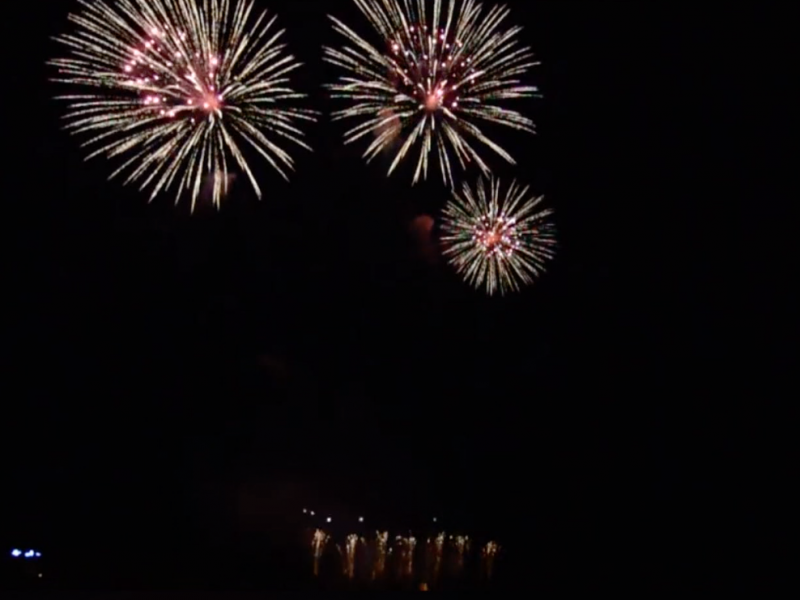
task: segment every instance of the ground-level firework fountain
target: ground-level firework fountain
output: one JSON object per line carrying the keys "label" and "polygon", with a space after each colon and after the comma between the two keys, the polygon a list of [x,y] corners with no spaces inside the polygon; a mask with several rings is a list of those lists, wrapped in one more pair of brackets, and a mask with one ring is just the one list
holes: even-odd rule
{"label": "ground-level firework fountain", "polygon": [[[441,532],[428,538],[422,544],[414,534],[394,536],[390,543],[388,531],[378,531],[371,535],[348,534],[337,544],[326,531],[317,528],[311,534],[312,566],[313,575],[324,580],[338,581],[349,586],[385,587],[407,589],[433,589],[446,588],[467,581],[491,581],[500,547],[495,541],[489,541],[479,546],[476,555],[472,556],[473,542],[470,537]],[[321,561],[331,565],[331,569],[320,568]]]}
{"label": "ground-level firework fountain", "polygon": [[317,529],[313,534],[311,548],[312,546],[313,565],[313,572],[314,576],[319,576],[319,567],[320,561],[330,536],[321,530]]}
{"label": "ground-level firework fountain", "polygon": [[349,534],[346,539],[345,549],[343,554],[344,560],[344,571],[346,576],[352,581],[355,577],[356,551],[359,541],[359,537],[355,534]]}
{"label": "ground-level firework fountain", "polygon": [[491,541],[486,544],[482,550],[482,567],[486,578],[491,580],[493,573],[495,560],[500,549],[500,547],[495,541]]}
{"label": "ground-level firework fountain", "polygon": [[374,555],[374,564],[372,572],[373,579],[379,579],[384,576],[386,568],[388,544],[388,532],[384,531],[385,532],[377,532],[374,541],[375,550]]}

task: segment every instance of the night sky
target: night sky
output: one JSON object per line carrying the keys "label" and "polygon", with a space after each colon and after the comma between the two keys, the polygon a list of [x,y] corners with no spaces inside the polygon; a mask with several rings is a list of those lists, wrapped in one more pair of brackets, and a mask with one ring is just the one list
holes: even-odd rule
{"label": "night sky", "polygon": [[741,208],[720,186],[703,182],[714,132],[737,120],[712,99],[717,83],[742,84],[711,69],[723,62],[724,44],[697,60],[713,17],[668,4],[540,1],[511,2],[514,18],[543,63],[531,76],[545,97],[516,103],[537,121],[539,136],[498,130],[497,137],[520,162],[516,168],[493,162],[500,177],[528,182],[555,210],[561,248],[546,277],[517,295],[489,298],[465,285],[439,256],[435,238],[426,239],[414,219],[437,215],[449,196],[437,179],[412,187],[407,171],[386,178],[387,163],[363,164],[363,146],[343,147],[344,126],[328,120],[336,107],[321,88],[339,75],[321,60],[321,46],[338,42],[324,15],[334,13],[362,32],[367,25],[350,1],[338,0],[258,1],[277,11],[292,53],[305,62],[294,83],[323,118],[306,128],[314,153],[294,152],[298,168],[288,185],[263,163],[255,170],[265,198],[240,184],[221,208],[176,206],[168,194],[147,205],[147,195],[105,179],[113,168],[101,158],[85,164],[78,140],[60,130],[58,92],[44,61],[60,53],[49,37],[65,30],[69,1],[22,2],[21,40],[13,61],[15,119],[4,139],[4,421],[6,425],[1,542],[43,547],[76,563],[106,563],[109,580],[147,587],[175,564],[167,547],[186,557],[179,581],[197,581],[198,565],[213,565],[226,548],[249,548],[308,505],[346,519],[359,514],[396,528],[418,526],[436,515],[449,526],[503,539],[520,582],[534,568],[537,586],[631,581],[725,581],[738,543],[763,526],[747,509],[744,476],[769,477],[747,453],[760,411],[737,399],[753,391],[770,396],[763,381],[750,380],[759,360],[743,365],[738,351],[760,327],[740,315],[764,313],[747,290],[730,296],[726,282],[749,265],[742,250],[724,251]]}

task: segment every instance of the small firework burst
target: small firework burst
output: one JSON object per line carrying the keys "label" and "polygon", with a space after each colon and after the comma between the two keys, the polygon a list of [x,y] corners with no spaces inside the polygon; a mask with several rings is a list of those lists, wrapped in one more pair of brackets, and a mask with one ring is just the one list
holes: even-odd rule
{"label": "small firework burst", "polygon": [[443,231],[442,242],[449,260],[466,281],[477,288],[484,287],[489,295],[499,290],[501,294],[518,290],[521,284],[530,284],[545,271],[545,262],[554,257],[556,242],[555,229],[549,218],[553,211],[549,209],[536,211],[544,197],[528,197],[529,187],[522,188],[514,181],[502,197],[500,181],[491,179],[488,189],[481,178],[475,194],[468,184],[464,184],[462,196],[455,193],[443,212]]}
{"label": "small firework burst", "polygon": [[283,31],[274,31],[275,17],[256,11],[254,0],[80,0],[81,11],[69,17],[76,30],[55,39],[70,49],[69,57],[49,61],[60,72],[56,80],[85,91],[60,97],[68,101],[67,130],[91,136],[84,146],[94,149],[88,156],[124,157],[124,162],[111,176],[127,173],[126,183],[139,182],[142,189],[152,187],[151,200],[163,190],[177,187],[177,200],[186,192],[195,206],[204,181],[212,181],[214,204],[218,206],[227,189],[232,162],[247,175],[259,199],[262,193],[245,155],[247,147],[260,155],[285,178],[294,161],[279,143],[289,141],[309,150],[295,121],[314,120],[313,113],[286,104],[304,96],[291,90],[287,75],[300,66],[280,42]]}
{"label": "small firework burst", "polygon": [[489,168],[472,143],[487,147],[510,163],[514,163],[512,156],[484,133],[479,124],[499,125],[534,133],[533,121],[518,112],[503,106],[503,101],[537,95],[538,88],[521,83],[520,77],[537,64],[530,49],[520,45],[517,39],[521,27],[505,29],[503,25],[511,12],[505,7],[495,7],[486,12],[477,0],[447,0],[445,8],[443,0],[385,0],[381,2],[354,0],[376,31],[378,40],[374,45],[338,19],[331,17],[335,30],[346,38],[349,44],[341,49],[325,48],[325,60],[348,71],[337,84],[329,86],[335,97],[351,100],[352,106],[333,115],[335,119],[359,118],[362,122],[346,133],[345,141],[349,144],[371,133],[375,137],[363,156],[369,161],[393,146],[397,151],[389,170],[390,175],[409,153],[419,151],[414,182],[427,178],[430,159],[438,160],[445,183],[453,184],[452,163],[457,162],[464,170],[469,162],[475,162],[484,174],[489,174]]}

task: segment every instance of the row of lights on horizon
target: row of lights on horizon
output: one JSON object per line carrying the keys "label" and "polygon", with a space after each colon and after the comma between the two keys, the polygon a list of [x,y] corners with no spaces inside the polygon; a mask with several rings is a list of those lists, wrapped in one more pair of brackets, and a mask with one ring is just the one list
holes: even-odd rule
{"label": "row of lights on horizon", "polygon": [[42,555],[41,552],[33,550],[32,549],[24,552],[22,550],[14,548],[16,549],[11,550],[11,556],[14,558],[18,558],[22,557],[26,559],[37,558],[41,558]]}
{"label": "row of lights on horizon", "polygon": [[[303,514],[313,517],[317,516],[316,515],[315,511],[304,508],[302,510]],[[358,516],[358,523],[364,523],[365,519],[363,516]],[[328,516],[325,520],[326,523],[332,523],[332,517]],[[435,517],[432,519],[433,523],[437,523],[438,519]]]}

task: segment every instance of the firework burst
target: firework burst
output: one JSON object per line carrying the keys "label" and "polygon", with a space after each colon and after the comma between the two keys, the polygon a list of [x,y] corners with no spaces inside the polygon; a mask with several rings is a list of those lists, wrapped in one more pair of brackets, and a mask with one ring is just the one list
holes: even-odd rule
{"label": "firework burst", "polygon": [[521,284],[529,284],[544,272],[545,262],[553,258],[556,244],[555,229],[549,218],[553,210],[536,210],[544,197],[528,197],[529,187],[522,188],[514,181],[502,197],[500,181],[492,179],[487,190],[483,180],[479,181],[476,194],[466,183],[461,196],[456,193],[444,209],[442,242],[451,263],[467,282],[478,288],[484,286],[489,296],[498,290],[502,293],[518,290]]}
{"label": "firework burst", "polygon": [[295,121],[314,120],[313,112],[287,106],[292,101],[304,96],[291,90],[288,75],[299,66],[280,41],[283,31],[274,31],[275,18],[254,10],[254,0],[80,0],[81,11],[68,17],[76,30],[55,39],[69,49],[69,56],[49,62],[60,71],[56,80],[84,90],[79,94],[61,96],[70,103],[66,117],[68,131],[91,136],[83,145],[91,149],[90,156],[122,157],[123,162],[111,177],[127,173],[126,184],[136,182],[152,191],[151,200],[162,191],[177,187],[176,201],[188,193],[194,209],[204,180],[213,179],[213,203],[218,206],[227,189],[230,169],[235,165],[247,175],[259,199],[262,193],[244,151],[256,151],[285,178],[294,161],[280,144],[286,140],[309,150]]}
{"label": "firework burst", "polygon": [[348,71],[336,84],[329,86],[334,96],[352,101],[352,107],[334,113],[334,119],[358,119],[362,122],[346,133],[345,142],[352,143],[370,134],[375,137],[363,156],[369,161],[394,146],[396,153],[389,170],[390,175],[408,154],[419,151],[413,183],[427,177],[430,162],[437,157],[445,183],[453,184],[452,166],[455,161],[463,169],[473,160],[485,175],[491,170],[472,144],[487,147],[510,163],[514,163],[512,156],[484,133],[478,124],[497,124],[533,133],[534,125],[530,119],[501,105],[505,100],[533,96],[539,89],[521,83],[520,77],[537,64],[530,49],[519,45],[517,38],[521,27],[503,28],[510,11],[505,7],[495,7],[484,13],[483,6],[473,0],[445,0],[354,0],[377,32],[381,41],[376,47],[338,19],[331,17],[335,30],[347,39],[348,45],[341,49],[325,48],[325,60]]}

